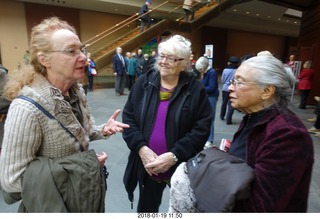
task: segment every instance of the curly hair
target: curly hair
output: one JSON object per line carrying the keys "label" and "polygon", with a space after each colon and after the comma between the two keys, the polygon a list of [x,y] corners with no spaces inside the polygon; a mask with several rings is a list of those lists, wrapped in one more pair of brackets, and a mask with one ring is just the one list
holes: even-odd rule
{"label": "curly hair", "polygon": [[77,35],[75,28],[66,22],[57,17],[51,17],[45,19],[39,24],[33,27],[30,38],[30,65],[25,65],[20,69],[13,71],[13,73],[9,75],[9,80],[5,87],[5,96],[11,100],[15,98],[24,85],[29,85],[37,75],[42,74],[40,75],[47,76],[47,69],[42,65],[38,59],[38,55],[41,53],[47,60],[50,56],[53,44],[52,45],[51,37],[54,32],[61,29],[65,29],[69,30]]}

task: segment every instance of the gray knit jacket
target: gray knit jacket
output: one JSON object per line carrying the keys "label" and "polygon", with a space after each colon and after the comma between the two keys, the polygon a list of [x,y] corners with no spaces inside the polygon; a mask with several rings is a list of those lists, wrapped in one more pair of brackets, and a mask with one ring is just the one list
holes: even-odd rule
{"label": "gray knit jacket", "polygon": [[64,98],[60,90],[52,86],[45,77],[38,75],[29,86],[23,87],[19,94],[32,98],[46,109],[76,137],[78,142],[73,138],[60,126],[56,120],[51,120],[33,104],[25,100],[18,98],[14,99],[10,106],[5,125],[5,129],[0,160],[0,180],[3,190],[9,193],[21,192],[22,188],[21,183],[21,178],[29,163],[38,156],[42,156],[52,158],[58,158],[70,155],[81,150],[79,143],[84,147],[84,151],[89,149],[89,141],[101,139],[105,138],[102,133],[102,129],[105,124],[95,127],[93,118],[90,114],[87,100],[81,85],[76,84],[71,88],[79,98],[79,105],[82,112],[84,127],[80,124],[72,110],[70,105]]}

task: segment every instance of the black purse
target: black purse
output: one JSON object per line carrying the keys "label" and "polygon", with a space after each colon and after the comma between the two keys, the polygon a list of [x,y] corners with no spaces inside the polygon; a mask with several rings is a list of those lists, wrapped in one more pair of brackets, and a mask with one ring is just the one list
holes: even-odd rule
{"label": "black purse", "polygon": [[237,200],[243,200],[249,198],[251,184],[254,178],[254,169],[250,166],[242,159],[232,155],[215,147],[213,147],[201,151],[194,157],[187,161],[187,166],[188,176],[190,181],[190,185],[194,193],[196,200],[196,208],[201,212],[231,212]]}

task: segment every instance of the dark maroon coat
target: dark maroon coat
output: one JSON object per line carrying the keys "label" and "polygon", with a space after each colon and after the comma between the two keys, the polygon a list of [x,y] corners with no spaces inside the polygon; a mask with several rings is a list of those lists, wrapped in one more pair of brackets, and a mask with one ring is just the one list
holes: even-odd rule
{"label": "dark maroon coat", "polygon": [[[255,177],[250,198],[242,202],[238,202],[234,210],[238,212],[307,212],[308,196],[314,159],[313,142],[306,128],[299,118],[292,112],[288,109],[277,110],[272,109],[267,111],[260,121],[252,128],[248,136],[246,148],[246,160],[255,170]],[[238,136],[240,131],[244,128],[244,122],[249,115],[246,115],[234,137],[234,140]]]}
{"label": "dark maroon coat", "polygon": [[308,68],[304,68],[301,72],[298,77],[299,81],[298,86],[298,90],[311,90],[312,86],[312,81],[315,71],[314,69]]}

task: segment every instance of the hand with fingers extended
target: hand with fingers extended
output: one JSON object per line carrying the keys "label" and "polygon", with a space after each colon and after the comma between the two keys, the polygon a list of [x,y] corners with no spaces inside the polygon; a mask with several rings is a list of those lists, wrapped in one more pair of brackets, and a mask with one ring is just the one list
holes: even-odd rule
{"label": "hand with fingers extended", "polygon": [[124,128],[128,128],[131,127],[127,124],[121,123],[123,122],[116,121],[116,117],[120,114],[121,110],[119,109],[118,108],[108,120],[106,124],[103,129],[103,135],[108,136],[112,135],[118,132],[123,132],[124,130]]}

